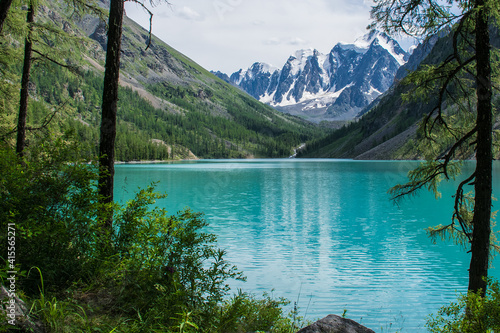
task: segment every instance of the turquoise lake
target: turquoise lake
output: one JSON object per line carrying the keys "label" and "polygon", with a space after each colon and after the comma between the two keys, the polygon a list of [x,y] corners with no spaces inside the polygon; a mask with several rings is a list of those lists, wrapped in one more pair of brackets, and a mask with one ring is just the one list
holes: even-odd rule
{"label": "turquoise lake", "polygon": [[[209,160],[154,164],[128,164],[116,166],[115,183],[115,200],[122,202],[131,199],[138,189],[158,181],[157,190],[168,194],[168,198],[157,202],[158,206],[166,208],[172,215],[186,207],[204,212],[210,224],[209,231],[218,235],[219,246],[227,250],[227,259],[245,273],[248,282],[231,282],[234,291],[239,288],[257,295],[268,292],[277,297],[284,297],[297,304],[301,315],[313,320],[331,313],[341,315],[347,309],[346,316],[378,332],[424,332],[426,317],[456,299],[457,292],[463,292],[467,290],[469,257],[461,247],[448,242],[438,241],[435,245],[427,236],[424,228],[450,222],[453,208],[453,192],[457,182],[442,182],[442,198],[436,200],[432,193],[422,191],[419,196],[405,200],[397,206],[390,201],[387,191],[393,185],[405,182],[407,172],[417,166],[419,162],[407,161],[374,161],[277,159],[279,160]],[[500,162],[494,162],[494,196],[500,199]],[[490,270],[490,275],[500,278],[500,259],[496,259],[497,265]],[[473,166],[471,161],[463,167],[469,173]],[[494,210],[499,210],[500,203],[494,201]]]}

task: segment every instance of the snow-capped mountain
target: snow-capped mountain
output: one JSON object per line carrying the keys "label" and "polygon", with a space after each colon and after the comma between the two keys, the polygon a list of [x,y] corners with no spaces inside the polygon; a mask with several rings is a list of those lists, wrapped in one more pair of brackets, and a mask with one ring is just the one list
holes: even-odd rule
{"label": "snow-capped mountain", "polygon": [[254,63],[250,68],[233,73],[230,77],[230,82],[238,86],[260,101],[271,105],[284,112],[303,116],[317,121],[326,119],[333,120],[351,119],[364,107],[389,88],[392,84],[397,70],[407,61],[409,54],[402,49],[397,42],[383,33],[374,31],[356,40],[353,44],[339,43],[326,55],[314,49],[300,50],[291,55],[283,67],[279,69],[263,63]]}

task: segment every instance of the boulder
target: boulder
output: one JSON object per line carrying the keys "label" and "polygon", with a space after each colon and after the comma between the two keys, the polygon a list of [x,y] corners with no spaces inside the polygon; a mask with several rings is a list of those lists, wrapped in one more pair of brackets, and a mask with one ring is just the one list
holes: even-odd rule
{"label": "boulder", "polygon": [[0,323],[0,332],[19,332],[46,333],[43,325],[40,321],[36,321],[30,318],[30,310],[24,301],[5,287],[1,284],[0,289],[0,318],[7,318],[4,322]]}
{"label": "boulder", "polygon": [[331,314],[326,317],[298,331],[297,333],[375,333],[373,330],[369,329],[350,319],[340,317],[336,315]]}

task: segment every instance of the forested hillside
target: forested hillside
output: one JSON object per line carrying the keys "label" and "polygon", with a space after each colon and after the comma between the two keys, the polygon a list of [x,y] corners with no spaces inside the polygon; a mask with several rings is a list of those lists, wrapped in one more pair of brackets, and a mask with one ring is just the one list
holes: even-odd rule
{"label": "forested hillside", "polygon": [[[122,53],[116,153],[117,161],[205,158],[288,157],[293,148],[313,137],[318,130],[300,119],[284,115],[254,100],[249,96],[217,78],[155,37],[146,51],[149,33],[125,17]],[[52,0],[44,3],[35,15],[37,23],[48,28],[38,35],[45,46],[58,46],[52,51],[57,57],[57,63],[40,58],[35,64],[31,74],[28,128],[40,128],[44,121],[50,119],[50,124],[42,126],[59,132],[74,131],[85,147],[84,152],[89,157],[97,155],[98,131],[102,93],[102,82],[106,37],[105,23],[92,15],[78,16],[65,4]],[[12,142],[15,125],[15,116],[2,108],[4,119],[0,134],[4,139]],[[22,53],[15,54],[19,59],[9,69],[11,77],[20,77],[22,66]],[[4,103],[9,103],[14,111],[19,97],[13,94],[2,97]],[[12,44],[21,45],[20,40],[10,40]],[[50,34],[50,30],[57,31],[57,38]]]}
{"label": "forested hillside", "polygon": [[[306,148],[299,152],[298,157],[316,157],[370,159],[425,159],[428,143],[421,143],[421,135],[418,129],[423,117],[430,112],[437,102],[437,95],[431,95],[425,100],[411,100],[410,96],[414,85],[408,85],[404,81],[396,80],[392,88],[366,108],[362,117],[358,120],[347,125],[320,139],[316,139],[308,142]],[[420,66],[438,64],[444,61],[453,50],[451,34],[446,34],[440,38],[433,36],[437,41],[432,42],[432,50],[425,50],[429,45],[424,43],[412,56],[409,61],[413,66],[412,71],[416,68],[416,63],[420,63]],[[500,129],[500,114],[499,110],[500,96],[497,91],[494,97],[495,129]],[[492,42],[497,49],[500,45],[500,40],[497,28],[492,28]],[[463,157],[468,158],[473,157],[473,151],[463,151]],[[446,113],[453,118],[456,111],[454,108],[449,108]],[[448,148],[445,144],[438,148],[443,154]],[[497,148],[495,156],[500,157],[500,152]],[[496,72],[497,81],[500,78]]]}
{"label": "forested hillside", "polygon": [[[107,110],[102,95],[113,84],[103,78],[103,50],[107,48],[105,22],[89,14],[100,15],[105,21],[108,14],[89,0],[23,1],[0,1],[0,237],[1,283],[0,332],[167,332],[188,331],[219,332],[290,331],[302,326],[302,320],[287,314],[283,308],[288,302],[265,295],[261,298],[242,292],[230,296],[229,280],[245,280],[242,272],[225,260],[226,251],[218,247],[216,235],[207,232],[208,223],[202,214],[186,208],[173,215],[155,205],[157,200],[165,199],[166,195],[155,192],[155,185],[142,184],[134,198],[123,205],[112,200],[112,196],[101,191],[102,180],[111,178],[109,189],[113,191],[113,156],[115,121],[99,117]],[[118,106],[117,160],[269,156],[288,156],[294,146],[313,136],[314,127],[294,118],[284,116],[216,78],[186,58],[155,39],[146,51],[148,33],[127,19],[123,47],[116,47],[110,32],[109,54],[122,52],[121,85],[118,97],[113,96],[112,107]],[[111,149],[105,152],[97,146],[103,141],[102,128],[113,132]],[[112,169],[102,163],[103,157],[110,157]],[[113,0],[111,8],[123,6],[122,0]],[[115,32],[121,24],[110,25]],[[106,79],[110,75],[106,61]]]}

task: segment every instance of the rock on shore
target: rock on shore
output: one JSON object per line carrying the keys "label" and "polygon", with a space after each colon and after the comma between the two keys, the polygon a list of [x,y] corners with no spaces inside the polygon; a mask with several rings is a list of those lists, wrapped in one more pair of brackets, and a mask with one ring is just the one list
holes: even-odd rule
{"label": "rock on shore", "polygon": [[326,317],[298,331],[297,333],[375,333],[373,330],[369,329],[350,319],[340,317],[336,315],[331,314]]}

